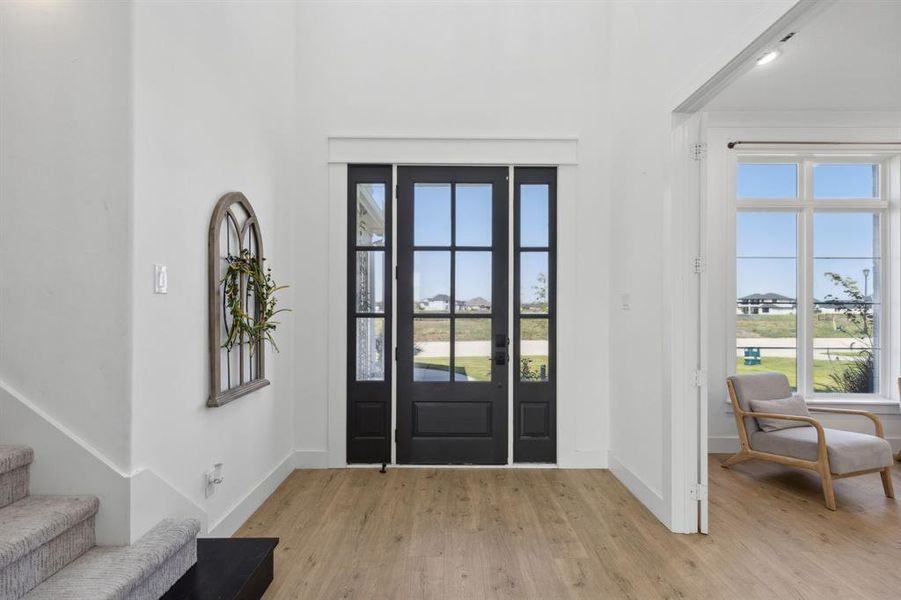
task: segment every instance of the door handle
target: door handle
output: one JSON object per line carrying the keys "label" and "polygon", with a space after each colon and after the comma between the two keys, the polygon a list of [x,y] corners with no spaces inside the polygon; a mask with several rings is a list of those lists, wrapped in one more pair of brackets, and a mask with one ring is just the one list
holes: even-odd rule
{"label": "door handle", "polygon": [[506,350],[496,350],[495,352],[494,361],[495,365],[500,366],[506,365],[508,360],[509,356]]}

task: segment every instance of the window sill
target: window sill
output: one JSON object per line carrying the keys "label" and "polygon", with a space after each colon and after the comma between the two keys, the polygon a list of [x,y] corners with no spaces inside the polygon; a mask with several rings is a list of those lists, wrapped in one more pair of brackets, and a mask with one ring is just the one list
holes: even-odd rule
{"label": "window sill", "polygon": [[[812,407],[837,408],[863,410],[882,415],[897,415],[901,414],[901,404],[897,401],[889,398],[871,397],[860,399],[845,397],[837,397],[833,398],[821,398],[805,399],[807,404]],[[726,414],[734,414],[731,403],[728,399],[726,403]]]}

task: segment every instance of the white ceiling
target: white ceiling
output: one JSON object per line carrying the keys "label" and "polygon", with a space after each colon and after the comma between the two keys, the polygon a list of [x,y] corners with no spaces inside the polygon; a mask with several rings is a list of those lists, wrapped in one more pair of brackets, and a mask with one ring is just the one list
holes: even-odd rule
{"label": "white ceiling", "polygon": [[842,0],[799,29],[794,37],[780,46],[782,54],[776,61],[764,66],[756,66],[731,84],[707,105],[707,110],[901,110],[901,0]]}

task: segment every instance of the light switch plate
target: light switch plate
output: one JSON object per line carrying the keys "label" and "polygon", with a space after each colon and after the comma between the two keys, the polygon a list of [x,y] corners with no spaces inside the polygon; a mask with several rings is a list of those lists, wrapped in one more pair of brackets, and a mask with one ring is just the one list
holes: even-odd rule
{"label": "light switch plate", "polygon": [[166,265],[158,264],[154,264],[154,293],[159,294],[168,294],[168,274]]}

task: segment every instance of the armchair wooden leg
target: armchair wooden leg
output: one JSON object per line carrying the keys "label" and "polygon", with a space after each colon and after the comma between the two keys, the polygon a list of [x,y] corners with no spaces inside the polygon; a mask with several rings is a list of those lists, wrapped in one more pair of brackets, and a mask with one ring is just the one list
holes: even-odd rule
{"label": "armchair wooden leg", "polygon": [[825,504],[828,510],[836,511],[836,505],[832,478],[831,473],[828,469],[821,469],[820,472],[825,500]]}
{"label": "armchair wooden leg", "polygon": [[734,465],[750,460],[752,458],[743,452],[739,452],[731,456],[726,459],[721,463],[721,467],[725,468],[729,468]]}
{"label": "armchair wooden leg", "polygon": [[892,476],[892,471],[891,467],[887,467],[880,472],[882,480],[885,495],[889,498],[894,499],[894,494]]}

